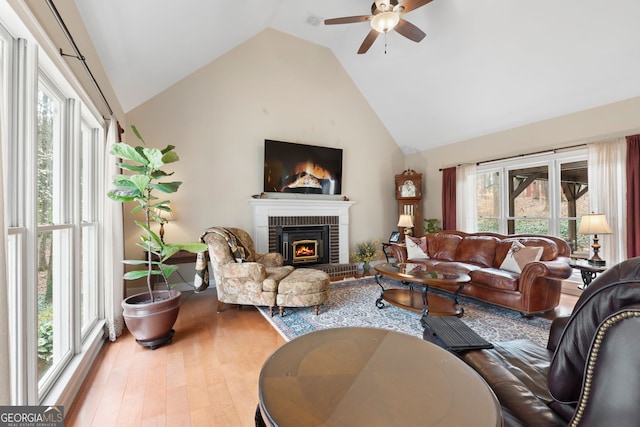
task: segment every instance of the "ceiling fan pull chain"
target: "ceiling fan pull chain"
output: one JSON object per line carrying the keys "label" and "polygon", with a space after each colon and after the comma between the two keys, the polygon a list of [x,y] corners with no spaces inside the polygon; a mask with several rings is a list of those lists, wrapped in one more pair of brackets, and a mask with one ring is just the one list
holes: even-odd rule
{"label": "ceiling fan pull chain", "polygon": [[387,52],[387,34],[385,31],[384,36],[384,40],[385,46],[384,53],[386,56]]}

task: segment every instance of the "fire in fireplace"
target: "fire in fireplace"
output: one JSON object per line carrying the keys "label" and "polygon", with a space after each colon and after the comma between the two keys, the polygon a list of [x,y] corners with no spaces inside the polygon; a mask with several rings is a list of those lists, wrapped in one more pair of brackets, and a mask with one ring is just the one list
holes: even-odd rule
{"label": "fire in fireplace", "polygon": [[301,240],[290,243],[292,247],[293,253],[293,264],[300,263],[316,262],[318,258],[318,240]]}
{"label": "fire in fireplace", "polygon": [[313,225],[311,226],[279,226],[276,228],[277,248],[282,253],[285,265],[329,263],[329,225]]}

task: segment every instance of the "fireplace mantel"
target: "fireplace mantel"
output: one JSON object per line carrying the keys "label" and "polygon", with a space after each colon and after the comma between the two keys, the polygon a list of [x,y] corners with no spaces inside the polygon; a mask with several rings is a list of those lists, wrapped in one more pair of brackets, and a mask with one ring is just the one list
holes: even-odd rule
{"label": "fireplace mantel", "polygon": [[268,252],[269,244],[269,217],[296,217],[319,216],[339,216],[339,263],[349,263],[349,209],[355,202],[339,200],[305,199],[249,199],[249,204],[253,206],[254,220],[253,238],[258,252]]}

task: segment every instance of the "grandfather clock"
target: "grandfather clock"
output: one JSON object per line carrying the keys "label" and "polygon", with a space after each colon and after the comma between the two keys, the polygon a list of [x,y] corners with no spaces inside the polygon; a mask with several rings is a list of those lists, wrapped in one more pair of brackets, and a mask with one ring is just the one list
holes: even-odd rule
{"label": "grandfather clock", "polygon": [[[411,215],[413,222],[413,236],[421,236],[423,232],[422,216],[421,212],[422,188],[422,175],[411,169],[408,169],[399,174],[395,175],[395,196],[398,203],[398,218],[402,215]],[[402,226],[399,231],[404,232],[404,228]]]}

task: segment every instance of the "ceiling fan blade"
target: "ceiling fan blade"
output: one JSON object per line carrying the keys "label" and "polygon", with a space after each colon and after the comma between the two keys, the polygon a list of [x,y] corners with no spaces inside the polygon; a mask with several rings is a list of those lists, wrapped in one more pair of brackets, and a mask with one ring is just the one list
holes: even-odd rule
{"label": "ceiling fan blade", "polygon": [[417,43],[421,41],[426,35],[423,31],[413,24],[401,18],[399,22],[394,29],[394,30],[405,37]]}
{"label": "ceiling fan blade", "polygon": [[431,2],[433,0],[404,0],[396,6],[398,13],[402,14],[407,13],[418,8],[423,6]]}
{"label": "ceiling fan blade", "polygon": [[363,22],[369,21],[372,17],[369,15],[364,15],[362,16],[356,16],[337,18],[330,19],[326,19],[324,22],[325,25],[346,24],[350,23]]}
{"label": "ceiling fan blade", "polygon": [[369,33],[364,40],[357,53],[362,54],[366,53],[375,41],[380,33],[376,30],[372,29]]}

